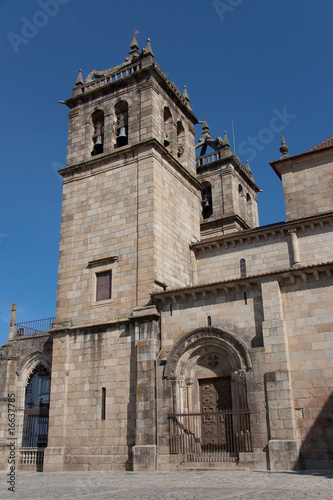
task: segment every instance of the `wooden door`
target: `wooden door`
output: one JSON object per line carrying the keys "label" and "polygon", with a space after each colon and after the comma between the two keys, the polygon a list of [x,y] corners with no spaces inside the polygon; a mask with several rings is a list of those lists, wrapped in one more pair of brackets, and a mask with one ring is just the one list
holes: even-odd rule
{"label": "wooden door", "polygon": [[231,382],[230,377],[222,377],[218,378],[204,379],[199,380],[201,410],[202,416],[202,444],[204,449],[211,451],[225,447],[227,443],[227,435],[230,429],[226,429],[226,420],[222,410],[231,410],[232,406],[231,389]]}

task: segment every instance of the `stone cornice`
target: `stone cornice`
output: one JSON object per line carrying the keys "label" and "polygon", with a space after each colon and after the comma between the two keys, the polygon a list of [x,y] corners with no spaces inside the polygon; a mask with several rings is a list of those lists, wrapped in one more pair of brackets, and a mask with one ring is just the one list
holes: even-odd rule
{"label": "stone cornice", "polygon": [[154,303],[160,303],[164,304],[173,303],[181,303],[216,297],[222,294],[228,295],[231,293],[239,293],[248,292],[260,286],[262,282],[274,280],[279,282],[281,287],[298,283],[305,283],[309,281],[317,281],[323,277],[332,278],[333,272],[333,262],[318,264],[307,266],[300,266],[296,268],[290,268],[272,272],[249,276],[245,278],[241,278],[210,283],[175,289],[168,291],[153,293],[151,297]]}
{"label": "stone cornice", "polygon": [[192,107],[173,82],[172,83],[152,57],[148,56],[118,66],[107,71],[106,74],[95,80],[90,81],[73,89],[73,96],[59,103],[67,105],[71,109],[77,105],[99,95],[104,95],[113,92],[120,87],[128,84],[133,81],[137,84],[138,79],[144,80],[147,75],[155,73],[155,78],[158,77],[161,85],[166,92],[183,111],[185,115],[189,118],[192,123],[198,123],[198,119],[192,111]]}
{"label": "stone cornice", "polygon": [[134,322],[147,321],[148,318],[160,319],[160,315],[157,310],[155,304],[140,308],[135,308],[131,316],[127,318],[120,318],[113,320],[97,323],[82,324],[74,325],[71,321],[59,322],[55,321],[52,328],[48,333],[54,335],[60,334],[83,333],[91,333],[100,331],[118,325],[128,325]]}
{"label": "stone cornice", "polygon": [[118,256],[109,256],[111,257],[107,257],[95,260],[88,262],[88,268],[96,267],[100,266],[107,265],[114,262],[118,260]]}
{"label": "stone cornice", "polygon": [[266,241],[270,238],[275,238],[279,236],[285,236],[291,229],[297,229],[304,233],[308,227],[312,230],[317,226],[323,229],[325,225],[329,225],[333,228],[333,212],[325,214],[292,221],[278,223],[253,229],[236,232],[212,238],[203,239],[202,241],[191,245],[191,249],[196,252],[200,252],[204,253],[209,252],[223,248],[234,248],[240,245],[256,243],[262,241]]}
{"label": "stone cornice", "polygon": [[239,215],[235,214],[234,215],[226,217],[221,217],[217,219],[203,219],[200,224],[201,231],[203,232],[210,229],[220,228],[223,224],[223,228],[229,224],[236,223],[240,226],[242,226],[245,230],[249,229],[249,227],[246,223]]}
{"label": "stone cornice", "polygon": [[231,163],[233,167],[242,178],[257,192],[261,192],[261,189],[256,185],[254,177],[251,173],[248,172],[240,160],[233,152],[230,147],[227,147],[216,151],[196,158],[197,170],[197,174],[201,176],[205,176],[212,170],[217,170],[221,168],[221,176],[228,174],[227,168]]}
{"label": "stone cornice", "polygon": [[192,111],[192,107],[189,103],[180,92],[174,83],[170,81],[163,71],[155,61],[153,64],[155,70],[159,75],[162,79],[164,83],[164,90],[166,90],[168,94],[172,96],[175,101],[182,109],[185,115],[187,115],[194,124],[197,124],[199,120],[196,116]]}
{"label": "stone cornice", "polygon": [[67,166],[57,172],[64,177],[64,182],[75,180],[75,175],[95,170],[98,170],[98,168],[103,167],[109,170],[111,161],[113,162],[117,159],[128,162],[129,161],[136,161],[138,152],[147,149],[156,149],[163,157],[167,158],[170,164],[184,177],[199,190],[202,188],[201,183],[180,164],[157,139],[153,138],[135,144],[116,149],[110,153],[103,153],[86,161]]}
{"label": "stone cornice", "polygon": [[112,320],[99,323],[94,323],[73,325],[71,321],[59,322],[55,321],[52,328],[49,333],[53,335],[70,333],[88,333],[86,332],[92,333],[97,330],[104,330],[109,327],[113,327],[119,324],[129,324],[130,322],[129,318],[120,318],[118,319]]}

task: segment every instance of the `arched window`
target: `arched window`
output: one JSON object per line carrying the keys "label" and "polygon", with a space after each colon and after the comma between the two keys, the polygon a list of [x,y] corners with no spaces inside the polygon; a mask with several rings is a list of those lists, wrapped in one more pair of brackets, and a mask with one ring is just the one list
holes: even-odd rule
{"label": "arched window", "polygon": [[244,258],[240,259],[240,277],[246,277],[247,275],[246,266],[246,262]]}
{"label": "arched window", "polygon": [[208,219],[208,218],[212,217],[213,213],[212,192],[212,189],[210,183],[206,182],[203,183],[204,187],[202,191],[202,214],[204,219]]}
{"label": "arched window", "polygon": [[170,144],[171,133],[172,123],[172,116],[169,108],[168,107],[164,107],[164,113],[163,111],[164,121],[164,128],[163,145],[167,148]]}
{"label": "arched window", "polygon": [[42,448],[47,446],[48,428],[49,403],[50,391],[50,374],[47,369],[38,364],[31,374],[29,378],[25,393],[24,412],[23,426],[22,443],[22,448],[31,448],[40,447]]}
{"label": "arched window", "polygon": [[177,154],[179,158],[184,152],[185,146],[185,131],[183,125],[181,121],[177,121]]}
{"label": "arched window", "polygon": [[91,156],[97,155],[103,152],[104,132],[104,114],[102,110],[96,110],[92,116],[92,121],[94,128],[94,132],[92,137],[93,141],[93,148],[91,152]]}
{"label": "arched window", "polygon": [[246,200],[248,204],[251,203],[251,198],[248,192],[246,195]]}
{"label": "arched window", "polygon": [[120,147],[124,146],[128,144],[128,103],[125,101],[121,101],[115,106],[116,122],[116,143],[115,147]]}

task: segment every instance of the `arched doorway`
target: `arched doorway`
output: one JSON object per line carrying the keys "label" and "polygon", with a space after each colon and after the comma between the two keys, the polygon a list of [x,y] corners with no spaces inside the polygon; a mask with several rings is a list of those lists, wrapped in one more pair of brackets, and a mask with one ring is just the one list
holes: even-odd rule
{"label": "arched doorway", "polygon": [[240,451],[251,451],[250,415],[247,406],[246,383],[246,374],[251,368],[251,362],[245,344],[232,333],[211,327],[196,330],[186,335],[174,346],[168,358],[165,374],[172,384],[173,394],[173,414],[169,416],[171,452],[186,455],[186,460],[194,461],[235,461]]}
{"label": "arched doorway", "polygon": [[42,364],[38,364],[31,373],[28,379],[25,390],[24,407],[23,427],[21,449],[21,462],[23,466],[27,466],[31,465],[35,469],[42,470],[43,464],[44,450],[47,446],[48,430],[49,407],[50,389],[50,373]]}

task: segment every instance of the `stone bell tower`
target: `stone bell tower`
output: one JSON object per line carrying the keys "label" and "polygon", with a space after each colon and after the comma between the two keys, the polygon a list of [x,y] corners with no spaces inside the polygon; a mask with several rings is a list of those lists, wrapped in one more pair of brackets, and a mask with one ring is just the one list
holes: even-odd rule
{"label": "stone bell tower", "polygon": [[195,180],[194,127],[198,120],[193,113],[186,90],[183,96],[155,63],[150,41],[140,54],[135,36],[125,63],[104,71],[92,71],[84,82],[80,71],[72,97],[63,102],[70,108],[67,165],[61,172],[64,186],[58,285],[57,321],[87,322],[129,315],[135,307],[145,306],[149,300],[149,294],[166,286],[184,286],[192,284],[189,244],[199,238],[200,196],[200,184]]}
{"label": "stone bell tower", "polygon": [[[259,225],[257,201],[257,194],[260,190],[254,181],[254,177],[248,163],[245,167],[231,149],[226,132],[223,140],[220,136],[212,140],[207,122],[203,121],[202,134],[195,148],[200,149],[197,159],[197,176],[203,185],[202,196],[202,206],[201,233],[203,238],[254,228]],[[208,145],[211,149],[207,154]]]}
{"label": "stone bell tower", "polygon": [[63,102],[69,109],[69,123],[67,165],[60,172],[63,178],[63,195],[56,316],[53,330],[53,354],[49,441],[45,456],[45,470],[69,470],[94,467],[154,470],[156,455],[155,378],[154,363],[160,349],[160,316],[155,306],[151,304],[150,294],[171,287],[189,286],[193,284],[194,274],[190,245],[200,237],[201,186],[196,178],[194,126],[198,121],[192,110],[186,89],[181,93],[156,64],[149,39],[147,45],[140,53],[135,36],[124,63],[104,71],[91,71],[84,82],[81,69],[70,98]]}

